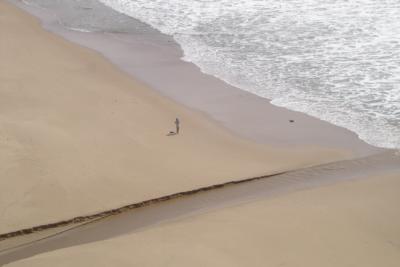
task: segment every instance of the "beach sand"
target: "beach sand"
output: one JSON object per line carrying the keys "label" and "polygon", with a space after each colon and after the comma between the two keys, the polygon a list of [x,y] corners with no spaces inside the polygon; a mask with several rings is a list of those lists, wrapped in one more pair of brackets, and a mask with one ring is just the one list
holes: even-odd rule
{"label": "beach sand", "polygon": [[[42,29],[38,21],[5,1],[0,1],[0,8],[0,58],[0,189],[0,234],[24,228],[48,223],[118,207],[156,197],[212,184],[332,161],[350,157],[352,151],[299,144],[296,148],[281,148],[262,145],[239,138],[199,113],[183,107],[164,97],[158,95],[116,68],[95,51],[80,47]],[[169,131],[174,130],[174,121],[177,116],[182,120],[182,132],[175,136],[165,136]]]}
{"label": "beach sand", "polygon": [[[166,195],[221,183],[348,159],[384,151],[365,144],[349,131],[299,113],[271,106],[266,100],[238,90],[200,72],[190,64],[180,61],[175,49],[166,41],[168,48],[152,44],[142,51],[144,44],[125,36],[132,46],[120,47],[113,43],[102,43],[103,36],[65,31],[60,33],[65,39],[76,35],[79,44],[97,48],[97,52],[70,42],[43,29],[38,20],[5,1],[0,1],[0,234],[95,213]],[[150,214],[134,221],[140,226],[135,231],[109,228],[89,241],[84,241],[84,235],[72,238],[60,249],[43,253],[34,242],[29,255],[42,254],[9,264],[13,266],[240,266],[398,266],[400,262],[400,216],[398,212],[400,177],[394,152],[388,151],[386,155],[311,168],[311,173],[301,170],[260,184],[232,186],[229,204],[221,204],[227,196],[216,191],[213,199],[189,197],[173,200],[171,208],[152,213],[151,207],[143,207],[140,212]],[[49,236],[78,225],[72,225],[1,241],[0,248],[7,248]],[[121,66],[111,58],[114,53],[122,60],[126,49],[136,47],[123,61],[128,65]],[[180,135],[167,135],[173,128],[176,116],[182,121]],[[176,203],[182,203],[183,209],[173,209]],[[290,117],[296,119],[294,126],[287,122]],[[97,222],[86,226],[99,229]],[[151,60],[144,64],[147,54],[152,55]],[[129,220],[124,220],[124,226],[131,224]],[[161,216],[170,219],[157,221]],[[132,78],[139,73],[140,80]],[[54,30],[48,23],[47,30]]]}
{"label": "beach sand", "polygon": [[334,185],[305,190],[267,200],[263,200],[177,220],[148,228],[107,240],[49,252],[7,265],[11,267],[34,266],[283,266],[310,267],[324,266],[328,267],[347,266],[363,267],[386,266],[400,266],[400,215],[398,211],[400,180],[399,171],[392,173],[339,183]]}
{"label": "beach sand", "polygon": [[[27,235],[6,239],[0,243],[0,265],[5,264],[32,257],[36,255],[62,249],[119,237],[153,228],[159,225],[191,217],[257,201],[265,202],[281,196],[289,195],[295,192],[333,185],[346,181],[364,180],[369,177],[386,176],[400,173],[400,156],[393,151],[364,158],[335,162],[289,172],[246,182],[232,184],[222,187],[203,190],[176,198],[139,207],[92,222],[82,225],[75,224],[67,227],[74,229],[68,229],[64,227],[57,227]],[[382,201],[389,201],[382,195]],[[369,197],[365,191],[365,198]],[[319,202],[318,197],[314,201]],[[342,197],[339,193],[337,197]]]}

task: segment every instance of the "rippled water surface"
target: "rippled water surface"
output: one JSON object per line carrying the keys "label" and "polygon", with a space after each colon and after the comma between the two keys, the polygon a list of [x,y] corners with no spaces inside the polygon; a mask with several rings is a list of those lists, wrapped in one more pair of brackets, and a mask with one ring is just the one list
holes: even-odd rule
{"label": "rippled water surface", "polygon": [[[185,60],[194,62],[205,72],[216,76],[243,89],[264,97],[272,99],[272,103],[309,114],[355,131],[363,139],[372,144],[384,147],[400,147],[400,2],[396,0],[287,0],[283,1],[271,0],[98,0],[116,11],[138,19],[151,25],[162,32],[173,36],[182,47],[185,54]],[[53,5],[68,1],[73,11],[64,21],[72,27],[91,30],[113,30],[129,32],[135,26],[124,16],[119,16],[108,10],[95,4],[96,0],[36,0],[42,4]],[[85,5],[96,5],[97,9],[91,9],[90,16],[83,17],[79,14],[84,11]]]}

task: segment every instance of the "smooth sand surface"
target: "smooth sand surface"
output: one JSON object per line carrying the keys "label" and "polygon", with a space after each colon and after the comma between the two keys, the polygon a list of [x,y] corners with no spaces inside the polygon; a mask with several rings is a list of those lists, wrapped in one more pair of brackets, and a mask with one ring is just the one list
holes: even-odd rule
{"label": "smooth sand surface", "polygon": [[12,263],[6,266],[139,266],[263,266],[324,267],[351,266],[355,267],[400,266],[400,215],[398,207],[400,200],[400,175],[398,171],[359,180],[347,181],[333,185],[300,191],[271,199],[267,199],[174,221],[115,238],[54,251]]}
{"label": "smooth sand surface", "polygon": [[[65,228],[58,228],[25,236],[25,238],[11,238],[0,243],[0,265],[31,257],[40,254],[60,249],[113,238],[118,236],[127,235],[171,221],[239,205],[258,200],[265,200],[302,190],[335,184],[342,181],[360,180],[370,176],[382,175],[389,173],[400,173],[400,156],[392,152],[389,152],[364,158],[331,163],[294,171],[244,183],[239,183],[212,190],[199,192],[195,194],[131,210],[115,216],[111,216],[83,226],[78,226],[71,230],[65,231]],[[16,242],[21,245],[21,241],[32,243],[13,249]],[[38,243],[31,241],[40,240]],[[47,234],[48,238],[43,239]]]}
{"label": "smooth sand surface", "polygon": [[33,234],[23,235],[18,236],[0,241],[0,267],[2,263],[1,261],[2,253],[9,252],[12,250],[18,249],[29,244],[33,244],[40,240],[46,239],[47,238],[64,232],[83,225],[90,223],[90,221],[87,222],[71,224],[67,225],[40,231]]}
{"label": "smooth sand surface", "polygon": [[[0,233],[7,232],[104,210],[164,195],[208,185],[341,159],[351,156],[349,151],[297,145],[294,149],[273,148],[247,141],[234,136],[200,114],[182,107],[167,99],[159,96],[121,72],[97,53],[73,44],[43,30],[38,21],[5,1],[0,1],[0,150]],[[173,121],[177,115],[182,120],[182,132],[177,136],[165,136],[169,131],[174,129]]]}

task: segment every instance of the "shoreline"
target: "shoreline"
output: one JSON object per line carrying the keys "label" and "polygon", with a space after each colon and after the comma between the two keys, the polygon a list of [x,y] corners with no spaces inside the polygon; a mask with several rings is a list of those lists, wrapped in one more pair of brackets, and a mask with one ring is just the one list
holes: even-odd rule
{"label": "shoreline", "polygon": [[[372,146],[362,140],[353,132],[349,130],[303,113],[276,106],[270,103],[269,99],[263,98],[230,85],[215,77],[204,73],[194,64],[182,60],[183,52],[177,43],[170,37],[137,20],[138,32],[134,34],[118,33],[81,32],[66,28],[57,21],[57,13],[52,14],[49,10],[27,5],[19,0],[7,0],[39,19],[44,29],[60,36],[69,41],[98,52],[119,69],[163,96],[177,103],[185,106],[199,113],[215,122],[235,135],[262,144],[280,147],[307,146],[311,145],[350,150],[355,158],[385,151],[386,149]],[[294,124],[288,121],[294,119]]]}
{"label": "shoreline", "polygon": [[[399,215],[397,211],[400,155],[397,151],[371,147],[346,130],[299,113],[272,106],[268,101],[229,86],[216,78],[201,73],[194,65],[180,60],[179,48],[168,37],[150,31],[144,26],[138,34],[100,33],[87,34],[62,29],[47,12],[48,25],[8,1],[0,2],[0,30],[3,34],[1,42],[0,83],[0,178],[0,232],[12,235],[38,230],[34,233],[0,241],[0,249],[5,248],[7,252],[0,254],[0,265],[15,266],[137,266],[149,265],[159,266],[216,265],[227,266],[266,265],[280,266],[290,256],[289,266],[321,266],[331,259],[341,259],[344,266],[349,262],[359,263],[363,254],[372,267],[375,250],[386,261],[388,247],[397,253]],[[180,135],[167,136],[177,115],[183,123]],[[71,219],[76,217],[78,224],[64,225]],[[61,228],[52,228],[51,222],[61,222]],[[213,118],[200,107],[207,107],[206,111],[215,112]],[[103,52],[91,49],[91,45],[98,46]],[[62,35],[75,39],[81,43],[72,42]],[[295,119],[295,124],[289,124],[287,119]],[[120,62],[124,68],[117,68],[116,63]],[[108,214],[118,214],[102,220]],[[365,250],[366,242],[373,245]]]}
{"label": "shoreline", "polygon": [[[150,199],[243,178],[260,176],[347,159],[354,156],[349,149],[332,148],[316,144],[298,143],[294,147],[280,146],[272,140],[270,145],[257,143],[238,137],[197,111],[185,107],[147,87],[122,71],[96,51],[76,44],[43,29],[38,19],[6,1],[0,3],[3,15],[0,24],[2,35],[1,87],[0,148],[2,152],[0,163],[0,186],[3,190],[0,203],[0,212],[4,222],[0,227],[0,233],[5,233],[111,209]],[[176,136],[167,136],[177,115],[183,123],[180,134]],[[65,205],[61,211],[58,205]]]}

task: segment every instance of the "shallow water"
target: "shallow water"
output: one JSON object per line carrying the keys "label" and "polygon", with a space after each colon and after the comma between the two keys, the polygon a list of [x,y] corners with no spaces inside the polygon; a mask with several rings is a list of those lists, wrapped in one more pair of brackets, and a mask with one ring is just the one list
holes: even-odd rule
{"label": "shallow water", "polygon": [[243,89],[272,100],[273,104],[304,112],[319,118],[347,128],[355,132],[364,140],[374,145],[391,148],[400,147],[400,2],[393,0],[357,0],[353,1],[291,0],[282,1],[262,0],[99,0],[114,9],[107,8],[95,0],[26,0],[48,8],[63,8],[63,16],[59,18],[61,23],[70,28],[90,31],[135,32],[142,29],[129,16],[136,18],[173,37],[181,46],[184,51],[184,60],[193,62],[204,71]]}

